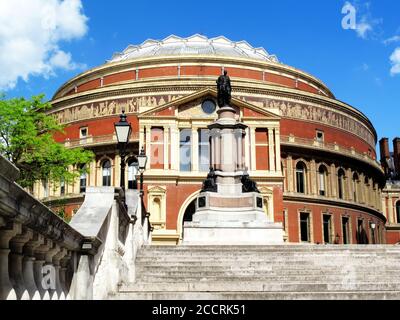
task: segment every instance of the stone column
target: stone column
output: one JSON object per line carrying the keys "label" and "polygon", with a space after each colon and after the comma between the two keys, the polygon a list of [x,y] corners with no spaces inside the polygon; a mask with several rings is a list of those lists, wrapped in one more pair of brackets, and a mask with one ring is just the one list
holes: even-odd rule
{"label": "stone column", "polygon": [[17,234],[21,232],[21,225],[14,223],[7,223],[3,222],[4,226],[0,230],[0,300],[16,300],[17,296],[16,292],[13,287],[10,279],[9,266],[9,259],[10,249],[9,244],[10,240]]}
{"label": "stone column", "polygon": [[349,201],[354,201],[353,187],[352,184],[352,173],[351,169],[347,169],[346,172],[346,187],[347,187],[345,199]]}
{"label": "stone column", "polygon": [[151,166],[152,159],[151,156],[151,127],[152,126],[148,125],[146,127],[146,154],[148,158],[146,166],[146,169],[149,169]]}
{"label": "stone column", "polygon": [[390,224],[389,217],[387,213],[386,200],[386,194],[385,197],[382,197],[382,208],[383,214],[386,218],[389,224]]}
{"label": "stone column", "polygon": [[235,131],[235,141],[237,148],[236,168],[236,170],[243,170],[243,163],[242,159],[243,157],[243,153],[242,146],[243,146],[242,142],[243,134],[243,130],[241,129],[239,129]]}
{"label": "stone column", "polygon": [[251,150],[251,163],[250,170],[256,170],[256,151],[255,134],[255,128],[253,127],[250,128],[250,142]]}
{"label": "stone column", "polygon": [[168,170],[169,168],[169,164],[170,160],[169,151],[168,144],[169,146],[169,133],[170,127],[168,126],[164,126],[164,170]]}
{"label": "stone column", "polygon": [[222,157],[221,154],[221,138],[222,140],[221,131],[218,129],[216,129],[215,142],[214,153],[215,151],[215,161],[216,169],[220,170],[221,168]]}
{"label": "stone column", "polygon": [[337,198],[338,196],[338,182],[337,184],[338,178],[335,165],[333,164],[331,164],[330,169],[331,186],[330,191],[330,196],[334,198]]}
{"label": "stone column", "polygon": [[192,164],[191,167],[192,171],[199,171],[199,159],[198,155],[199,153],[198,136],[198,132],[197,128],[193,127],[192,126],[191,133],[191,143],[192,147],[191,157]]}
{"label": "stone column", "polygon": [[281,166],[281,158],[280,139],[280,131],[277,127],[275,130],[274,128],[275,140],[275,153],[276,167],[276,171],[280,173],[282,169]]}
{"label": "stone column", "polygon": [[245,131],[245,147],[244,145],[245,150],[244,154],[245,160],[245,166],[249,171],[251,167],[250,158],[250,132],[249,128],[246,128]]}
{"label": "stone column", "polygon": [[175,126],[170,128],[171,130],[171,169],[174,170],[179,170],[179,131],[177,127]]}
{"label": "stone column", "polygon": [[9,256],[10,260],[9,267],[10,265],[10,271],[11,281],[16,292],[18,299],[23,300],[29,300],[30,298],[23,276],[23,258],[24,260],[23,248],[26,243],[33,238],[33,232],[24,228],[20,234],[11,239],[10,244],[11,252]]}
{"label": "stone column", "polygon": [[287,184],[288,192],[294,192],[294,185],[293,187],[294,175],[295,173],[293,167],[293,163],[292,156],[290,155],[288,155],[286,159],[287,167]]}
{"label": "stone column", "polygon": [[274,172],[275,170],[275,147],[273,130],[272,128],[268,128],[268,138],[269,156],[269,171]]}
{"label": "stone column", "polygon": [[310,179],[309,183],[306,183],[311,187],[310,189],[312,195],[319,195],[318,191],[319,189],[319,178],[318,181],[316,176],[317,172],[315,158],[310,161]]}

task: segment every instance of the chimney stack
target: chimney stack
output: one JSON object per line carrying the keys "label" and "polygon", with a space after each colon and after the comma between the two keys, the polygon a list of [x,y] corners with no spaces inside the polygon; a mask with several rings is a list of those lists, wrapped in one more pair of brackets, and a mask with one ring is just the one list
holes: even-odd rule
{"label": "chimney stack", "polygon": [[388,138],[383,138],[379,141],[380,147],[380,161],[383,168],[386,176],[388,177],[389,173],[388,163],[387,160],[390,159],[389,145],[389,141]]}
{"label": "chimney stack", "polygon": [[393,153],[395,169],[397,177],[399,177],[400,175],[400,138],[396,137],[393,141],[394,151],[394,153]]}

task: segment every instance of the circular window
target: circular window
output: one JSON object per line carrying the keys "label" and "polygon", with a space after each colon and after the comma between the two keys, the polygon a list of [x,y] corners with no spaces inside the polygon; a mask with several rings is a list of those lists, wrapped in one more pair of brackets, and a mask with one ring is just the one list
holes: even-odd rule
{"label": "circular window", "polygon": [[216,105],[214,101],[209,99],[205,100],[204,100],[202,104],[202,110],[207,114],[211,114],[215,111],[216,107]]}

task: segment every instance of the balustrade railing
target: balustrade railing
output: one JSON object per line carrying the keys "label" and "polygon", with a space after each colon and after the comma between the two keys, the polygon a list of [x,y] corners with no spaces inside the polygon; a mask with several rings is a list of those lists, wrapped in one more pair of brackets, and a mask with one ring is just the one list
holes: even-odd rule
{"label": "balustrade railing", "polygon": [[[106,144],[110,143],[115,144],[117,143],[117,139],[115,134],[107,134],[109,135],[89,136],[78,139],[66,139],[64,142],[64,146],[67,147],[71,148],[75,147],[93,145],[99,145]],[[135,132],[131,134],[130,138],[130,142],[140,141],[139,140],[139,132]]]}
{"label": "balustrade railing", "polygon": [[137,220],[141,221],[142,207],[133,205],[139,201],[139,195],[128,191],[125,196],[121,190],[110,187],[87,187],[84,202],[69,224],[28,193],[15,182],[19,174],[17,168],[0,156],[0,299],[104,299],[116,292],[119,283],[134,282],[136,252],[142,246],[150,243],[151,235]]}
{"label": "balustrade railing", "polygon": [[314,148],[318,148],[330,151],[335,152],[355,158],[361,160],[369,162],[372,165],[381,170],[382,170],[380,165],[375,158],[370,155],[366,152],[362,153],[357,152],[354,148],[347,148],[340,145],[336,143],[331,143],[320,141],[316,139],[308,139],[304,138],[296,137],[292,135],[288,136],[280,136],[282,145],[293,145],[306,146]]}

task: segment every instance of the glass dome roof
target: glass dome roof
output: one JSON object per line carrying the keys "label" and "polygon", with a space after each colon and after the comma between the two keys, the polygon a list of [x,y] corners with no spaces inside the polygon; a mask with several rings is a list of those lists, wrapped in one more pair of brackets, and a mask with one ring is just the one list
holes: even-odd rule
{"label": "glass dome roof", "polygon": [[272,62],[278,62],[277,57],[268,53],[264,48],[254,48],[245,41],[234,42],[222,36],[209,39],[202,35],[196,34],[186,38],[171,35],[161,41],[149,39],[138,45],[130,45],[121,53],[115,53],[109,62],[116,62],[140,58],[163,56],[201,55],[239,57],[251,59],[262,60]]}

